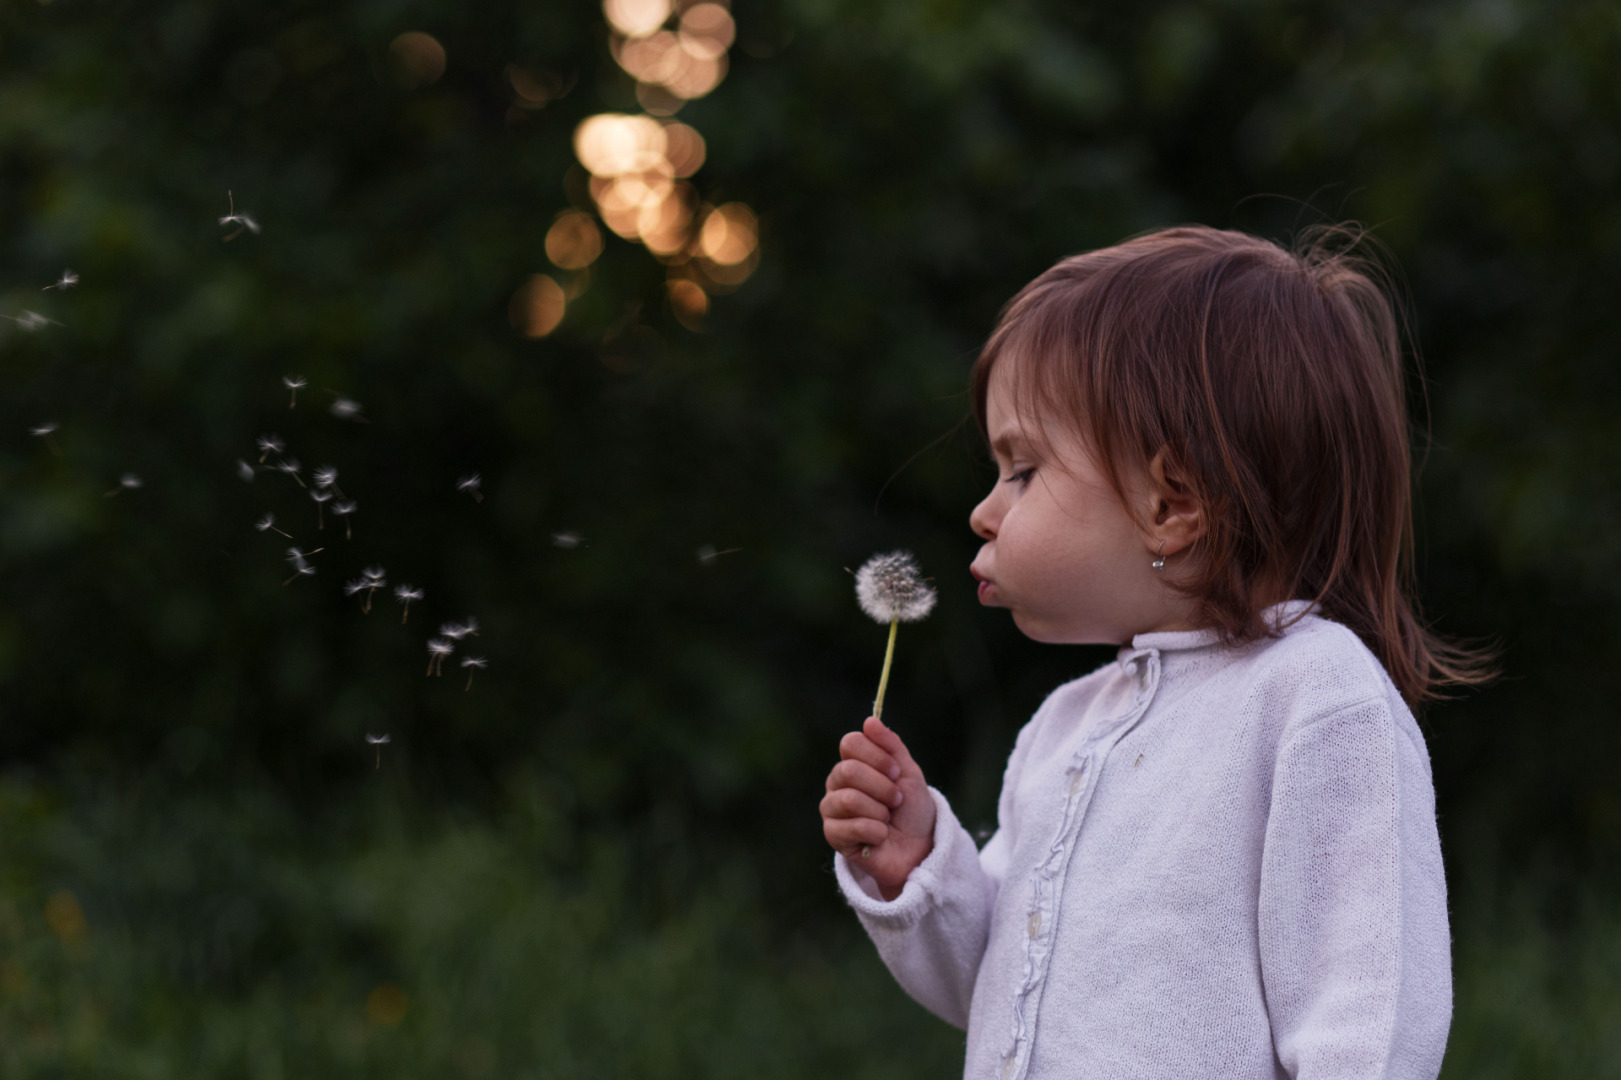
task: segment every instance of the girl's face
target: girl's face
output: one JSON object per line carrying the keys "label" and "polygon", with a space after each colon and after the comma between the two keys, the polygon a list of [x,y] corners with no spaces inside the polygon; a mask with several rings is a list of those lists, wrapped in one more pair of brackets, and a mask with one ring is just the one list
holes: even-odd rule
{"label": "girl's face", "polygon": [[[1012,363],[1004,361],[993,368],[988,388],[987,423],[999,476],[989,495],[971,512],[970,526],[986,542],[971,566],[983,605],[1009,608],[1017,627],[1031,639],[1049,643],[1122,644],[1141,632],[1186,628],[1187,602],[1165,586],[1162,576],[1152,568],[1157,542],[1133,520],[1081,439],[1075,432],[1045,432],[1052,456],[1039,460],[1037,451],[1044,441],[1032,439],[1024,419],[1014,411]],[[1141,476],[1128,486],[1129,497],[1143,499],[1145,510],[1153,511],[1147,479]]]}

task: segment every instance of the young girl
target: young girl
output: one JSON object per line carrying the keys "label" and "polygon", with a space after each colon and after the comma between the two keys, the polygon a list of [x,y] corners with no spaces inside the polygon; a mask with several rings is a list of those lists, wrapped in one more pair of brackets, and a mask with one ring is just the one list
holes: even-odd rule
{"label": "young girl", "polygon": [[1440,1069],[1451,1013],[1449,931],[1429,758],[1410,709],[1445,685],[1482,682],[1485,658],[1434,638],[1418,619],[1408,592],[1410,466],[1400,342],[1392,307],[1336,229],[1296,254],[1242,233],[1179,227],[1059,262],[1011,301],[973,370],[975,412],[1001,475],[969,521],[984,543],[971,568],[983,605],[1008,608],[1021,632],[1041,642],[1120,644],[1118,661],[1055,690],[1018,736],[1003,779],[997,831],[980,851],[895,733],[873,718],[843,739],[821,808],[840,886],[896,978],[918,1002],[967,1033],[967,1078],[1433,1078]]}

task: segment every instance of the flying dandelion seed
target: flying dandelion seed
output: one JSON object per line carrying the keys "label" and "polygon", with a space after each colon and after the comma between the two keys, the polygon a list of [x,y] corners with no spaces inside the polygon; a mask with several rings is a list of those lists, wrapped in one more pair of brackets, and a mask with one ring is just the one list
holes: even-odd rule
{"label": "flying dandelion seed", "polygon": [[120,479],[118,486],[104,493],[105,497],[115,496],[126,490],[137,490],[143,486],[143,479],[134,473],[124,473]]}
{"label": "flying dandelion seed", "polygon": [[305,553],[300,547],[292,546],[287,549],[286,560],[297,569],[307,565],[308,557],[324,551],[324,548],[317,548]]}
{"label": "flying dandelion seed", "polygon": [[316,568],[307,564],[296,566],[293,574],[281,584],[285,587],[300,576],[312,576],[316,574]]}
{"label": "flying dandelion seed", "polygon": [[718,550],[712,545],[706,544],[697,549],[696,555],[700,564],[707,566],[713,565],[720,556],[740,552],[741,548]]}
{"label": "flying dandelion seed", "polygon": [[311,499],[316,503],[318,511],[318,531],[324,531],[324,514],[323,505],[334,498],[331,491],[319,489],[312,489],[308,492]]}
{"label": "flying dandelion seed", "polygon": [[297,392],[308,385],[307,381],[303,376],[285,375],[282,378],[283,385],[290,391],[290,409],[296,408],[296,400]]}
{"label": "flying dandelion seed", "polygon": [[60,428],[56,421],[48,421],[27,429],[30,435],[42,439],[53,454],[60,454],[60,450],[54,438],[54,433]]}
{"label": "flying dandelion seed", "polygon": [[8,315],[0,316],[16,322],[19,328],[30,333],[37,331],[48,325],[63,325],[58,322],[39,313],[29,310],[24,310],[21,314],[16,316]]}
{"label": "flying dandelion seed", "polygon": [[459,479],[456,484],[456,491],[469,494],[478,502],[482,503],[481,484],[481,478],[480,474],[475,473]]}
{"label": "flying dandelion seed", "polygon": [[380,735],[368,734],[365,737],[367,743],[376,749],[376,769],[380,770],[380,763],[381,747],[391,742],[391,736],[385,733]]}
{"label": "flying dandelion seed", "polygon": [[318,488],[329,489],[339,498],[344,498],[343,493],[337,485],[338,471],[336,467],[330,466],[323,466],[316,469],[312,475],[312,483]]}
{"label": "flying dandelion seed", "polygon": [[244,482],[251,482],[255,479],[256,473],[255,468],[239,457],[235,463],[237,476]]}
{"label": "flying dandelion seed", "polygon": [[298,483],[301,488],[308,488],[300,476],[301,466],[298,460],[292,457],[287,457],[275,464],[273,468],[290,476]]}
{"label": "flying dandelion seed", "polygon": [[573,532],[560,532],[550,535],[554,546],[566,550],[571,550],[579,547],[583,542],[583,538],[580,534]]}
{"label": "flying dandelion seed", "polygon": [[352,540],[352,530],[349,517],[358,511],[358,505],[352,500],[337,500],[333,506],[332,513],[344,519],[346,540]]}
{"label": "flying dandelion seed", "polygon": [[370,567],[362,570],[362,576],[368,591],[364,611],[369,614],[372,606],[373,597],[376,591],[386,587],[386,571],[381,567]]}
{"label": "flying dandelion seed", "polygon": [[343,396],[338,396],[329,408],[332,415],[341,419],[352,420],[364,423],[369,422],[362,414],[364,408],[360,403]]}
{"label": "flying dandelion seed", "polygon": [[460,666],[468,670],[468,677],[464,692],[470,691],[474,670],[487,668],[487,659],[469,656],[463,658],[460,662]]}
{"label": "flying dandelion seed", "polygon": [[440,636],[451,641],[458,641],[469,634],[470,630],[462,624],[452,622],[443,624],[439,629]]}
{"label": "flying dandelion seed", "polygon": [[291,535],[286,533],[275,526],[273,513],[266,513],[260,520],[255,523],[255,529],[262,532],[268,531],[272,531],[284,537],[291,539]]}
{"label": "flying dandelion seed", "polygon": [[65,290],[79,284],[79,275],[70,269],[65,269],[59,279],[51,285],[45,286],[41,291],[47,291],[51,289]]}
{"label": "flying dandelion seed", "polygon": [[931,613],[937,598],[935,591],[922,577],[914,557],[905,550],[871,557],[855,574],[858,603],[864,613],[880,623],[889,622],[890,631],[880,682],[874,705],[874,717],[880,717],[892,663],[898,623],[919,621]]}
{"label": "flying dandelion seed", "polygon": [[255,443],[261,454],[258,463],[263,464],[271,453],[278,454],[284,453],[285,445],[279,436],[272,434],[259,436]]}
{"label": "flying dandelion seed", "polygon": [[462,625],[462,628],[466,634],[476,637],[479,636],[480,627],[477,618],[470,615]]}
{"label": "flying dandelion seed", "polygon": [[402,604],[403,609],[402,618],[402,625],[408,621],[409,607],[412,602],[422,600],[426,592],[422,589],[403,584],[395,588],[394,595],[397,601]]}
{"label": "flying dandelion seed", "polygon": [[430,655],[427,673],[430,677],[437,674],[442,676],[442,664],[444,659],[453,653],[455,645],[451,641],[441,638],[432,638],[427,644],[427,649]]}
{"label": "flying dandelion seed", "polygon": [[244,231],[248,231],[256,235],[260,233],[261,227],[253,217],[245,212],[241,213],[236,212],[234,208],[234,194],[228,189],[229,213],[218,220],[221,227],[235,226],[234,230],[222,238],[224,242],[229,242],[241,235]]}

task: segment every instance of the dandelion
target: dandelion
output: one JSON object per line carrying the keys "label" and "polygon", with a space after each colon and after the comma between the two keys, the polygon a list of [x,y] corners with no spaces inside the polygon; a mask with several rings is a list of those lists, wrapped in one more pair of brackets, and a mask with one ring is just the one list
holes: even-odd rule
{"label": "dandelion", "polygon": [[402,625],[406,623],[408,619],[409,607],[412,602],[422,600],[425,595],[425,590],[405,584],[395,587],[394,594],[397,601],[403,605]]}
{"label": "dandelion", "polygon": [[863,612],[880,623],[889,622],[890,630],[886,654],[873,712],[874,717],[881,717],[883,700],[891,667],[898,624],[902,621],[911,622],[921,620],[932,611],[937,598],[934,589],[922,578],[915,559],[909,552],[897,551],[870,558],[856,573],[856,590],[859,604]]}
{"label": "dandelion", "polygon": [[352,420],[363,423],[368,422],[362,414],[363,406],[359,403],[341,395],[336,397],[329,409],[332,415],[341,419]]}
{"label": "dandelion", "polygon": [[234,194],[228,189],[228,196],[230,212],[219,219],[220,226],[235,225],[235,230],[223,237],[223,242],[228,242],[240,236],[244,230],[257,235],[261,231],[261,227],[252,216],[244,212],[239,214],[234,208]]}
{"label": "dandelion", "polygon": [[239,457],[236,461],[236,471],[239,478],[245,482],[252,482],[255,478],[256,472],[254,468]]}
{"label": "dandelion", "polygon": [[442,664],[444,659],[453,653],[455,647],[453,642],[442,638],[433,638],[426,644],[430,657],[427,672],[429,676],[437,674],[442,675]]}
{"label": "dandelion", "polygon": [[278,435],[271,434],[261,436],[256,440],[256,444],[261,453],[258,463],[263,464],[271,453],[280,454],[285,450],[285,445]]}
{"label": "dandelion", "polygon": [[554,546],[561,549],[570,550],[577,548],[583,543],[583,537],[576,532],[569,531],[565,532],[552,533],[551,538]]}
{"label": "dandelion", "polygon": [[79,275],[70,269],[65,269],[57,282],[44,287],[41,291],[47,291],[51,289],[65,290],[79,284]]}
{"label": "dandelion", "polygon": [[272,531],[284,537],[291,539],[291,535],[286,533],[274,525],[274,514],[268,512],[260,519],[255,524],[255,529],[261,532]]}
{"label": "dandelion", "polygon": [[456,490],[460,493],[468,493],[478,502],[482,502],[481,485],[481,476],[477,472],[459,479],[456,484]]}
{"label": "dandelion", "polygon": [[367,591],[367,600],[363,610],[369,614],[372,604],[373,595],[378,590],[386,587],[386,571],[381,567],[368,567],[361,572]]}
{"label": "dandelion", "polygon": [[468,670],[468,677],[464,692],[470,691],[474,672],[477,669],[484,669],[487,665],[487,659],[469,656],[463,658],[460,662],[460,666]]}
{"label": "dandelion", "polygon": [[743,549],[736,548],[717,551],[713,544],[706,544],[697,549],[696,555],[700,564],[706,566],[713,565],[719,557],[727,554],[736,553]]}
{"label": "dandelion", "polygon": [[287,457],[276,463],[273,468],[290,476],[303,488],[308,488],[300,476],[301,466],[297,458]]}
{"label": "dandelion", "polygon": [[24,310],[20,315],[14,316],[8,315],[0,316],[16,322],[19,328],[27,332],[35,332],[48,325],[61,325],[60,323],[41,314],[30,310]]}
{"label": "dandelion", "polygon": [[302,375],[283,375],[282,380],[283,384],[290,392],[290,409],[296,408],[296,396],[298,391],[308,385],[307,381]]}
{"label": "dandelion", "polygon": [[380,761],[381,747],[388,744],[391,740],[391,736],[385,733],[380,735],[368,734],[365,737],[368,744],[376,748],[376,769],[380,770]]}
{"label": "dandelion", "polygon": [[352,530],[349,519],[359,508],[353,500],[339,500],[334,503],[332,513],[344,519],[346,535],[346,540],[352,540]]}
{"label": "dandelion", "polygon": [[53,454],[60,454],[60,451],[53,437],[59,426],[56,421],[47,421],[28,429],[31,436],[42,438]]}
{"label": "dandelion", "polygon": [[105,498],[118,495],[124,490],[137,490],[143,486],[143,479],[134,473],[124,473],[120,479],[118,486],[104,493]]}
{"label": "dandelion", "polygon": [[307,558],[324,550],[324,548],[319,548],[306,552],[295,545],[287,549],[286,560],[297,569],[307,565]]}
{"label": "dandelion", "polygon": [[343,494],[341,490],[337,485],[338,471],[336,467],[330,466],[323,466],[316,469],[312,475],[312,482],[317,488],[330,489],[337,497],[342,498]]}
{"label": "dandelion", "polygon": [[468,634],[475,637],[479,636],[479,624],[477,618],[470,615],[462,625],[462,629]]}
{"label": "dandelion", "polygon": [[440,626],[439,633],[441,637],[454,641],[458,641],[467,636],[472,632],[467,626],[457,623],[447,623]]}

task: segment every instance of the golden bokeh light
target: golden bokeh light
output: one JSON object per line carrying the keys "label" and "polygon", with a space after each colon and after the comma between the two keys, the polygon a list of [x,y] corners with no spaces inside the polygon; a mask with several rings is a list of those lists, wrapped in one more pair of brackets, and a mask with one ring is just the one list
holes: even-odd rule
{"label": "golden bokeh light", "polygon": [[716,60],[723,57],[735,39],[735,24],[729,11],[719,3],[707,2],[690,7],[682,13],[679,23],[679,37],[682,47],[691,55],[700,59]]}
{"label": "golden bokeh light", "polygon": [[594,219],[587,213],[571,210],[560,214],[546,234],[544,245],[548,258],[560,268],[571,270],[583,269],[593,263],[603,251],[603,239]]}
{"label": "golden bokeh light", "polygon": [[443,46],[433,37],[426,33],[413,31],[403,33],[394,38],[389,47],[389,55],[397,78],[407,87],[418,87],[434,84],[444,75],[447,59]]}
{"label": "golden bokeh light", "polygon": [[701,328],[702,320],[709,310],[709,296],[696,282],[687,279],[677,278],[668,282],[669,298],[673,312],[680,323],[690,329],[696,330]]}
{"label": "golden bokeh light", "polygon": [[715,208],[705,217],[699,236],[699,252],[710,261],[721,266],[736,266],[745,262],[755,253],[758,245],[758,222],[752,210],[742,203],[733,202]]}
{"label": "golden bokeh light", "polygon": [[516,104],[525,109],[540,109],[556,96],[553,86],[542,75],[516,64],[508,64],[505,70],[507,77],[516,97]]}
{"label": "golden bokeh light", "polygon": [[548,275],[538,274],[530,276],[514,293],[509,304],[509,317],[514,328],[522,335],[532,339],[545,337],[554,331],[562,320],[566,307],[566,296],[560,284]]}
{"label": "golden bokeh light", "polygon": [[690,177],[700,169],[706,158],[706,143],[700,133],[690,126],[680,123],[665,124],[666,158],[670,164],[673,175],[678,178]]}
{"label": "golden bokeh light", "polygon": [[667,166],[665,156],[667,141],[664,126],[650,116],[604,113],[589,117],[580,124],[575,133],[574,144],[577,157],[587,170],[597,177],[614,177],[642,170],[656,170],[662,162]]}
{"label": "golden bokeh light", "polygon": [[671,0],[604,0],[603,5],[604,14],[612,27],[619,33],[629,38],[645,37],[658,31],[672,14]]}
{"label": "golden bokeh light", "polygon": [[639,212],[637,220],[637,234],[645,245],[656,255],[667,258],[674,257],[687,248],[691,238],[691,224],[698,204],[697,193],[687,184],[681,183],[673,186],[669,194],[655,202],[644,203]]}

